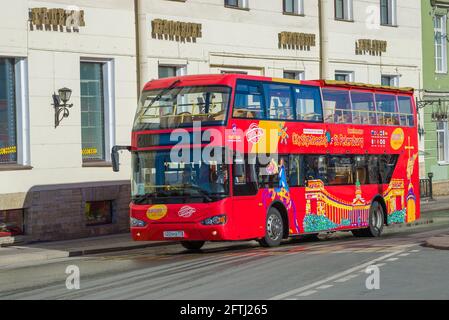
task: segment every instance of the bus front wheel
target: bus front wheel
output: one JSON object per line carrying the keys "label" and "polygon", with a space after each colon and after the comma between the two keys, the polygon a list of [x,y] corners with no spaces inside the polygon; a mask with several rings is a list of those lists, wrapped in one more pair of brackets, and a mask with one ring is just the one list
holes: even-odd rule
{"label": "bus front wheel", "polygon": [[352,230],[353,235],[357,237],[380,237],[382,233],[384,225],[384,211],[382,205],[376,200],[371,206],[369,216],[369,224],[368,228],[355,230]]}
{"label": "bus front wheel", "polygon": [[272,247],[279,246],[282,240],[284,232],[284,225],[282,217],[280,213],[277,209],[272,207],[268,212],[266,222],[266,232],[265,237],[259,240],[260,245],[264,247]]}
{"label": "bus front wheel", "polygon": [[185,248],[189,250],[198,250],[202,248],[205,243],[205,241],[181,241],[181,245]]}

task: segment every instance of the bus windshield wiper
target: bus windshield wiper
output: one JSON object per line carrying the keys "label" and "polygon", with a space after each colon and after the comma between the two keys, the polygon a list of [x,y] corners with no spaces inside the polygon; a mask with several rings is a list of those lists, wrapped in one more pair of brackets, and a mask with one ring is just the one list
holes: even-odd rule
{"label": "bus windshield wiper", "polygon": [[198,186],[189,184],[184,187],[187,189],[189,188],[194,190],[198,192],[202,196],[209,202],[210,202],[214,201],[212,199],[207,192]]}

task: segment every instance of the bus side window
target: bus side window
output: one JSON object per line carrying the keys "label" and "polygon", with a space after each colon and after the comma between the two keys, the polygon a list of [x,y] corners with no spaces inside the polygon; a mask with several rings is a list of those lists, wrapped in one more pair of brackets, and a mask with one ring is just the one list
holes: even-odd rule
{"label": "bus side window", "polygon": [[234,160],[233,169],[233,187],[235,196],[243,196],[256,195],[258,191],[257,177],[254,163],[248,163],[248,157],[243,158],[238,158]]}
{"label": "bus side window", "polygon": [[264,119],[264,106],[261,85],[256,82],[246,82],[238,81],[237,83],[235,96],[233,110],[233,118],[247,118]]}
{"label": "bus side window", "polygon": [[396,100],[396,96],[391,94],[376,94],[376,101],[378,116],[378,124],[383,125],[400,125],[399,118],[398,109]]}
{"label": "bus side window", "polygon": [[348,90],[341,90],[329,89],[325,88],[322,90],[323,96],[325,115],[325,122],[332,123],[352,123],[352,115],[350,99]]}
{"label": "bus side window", "polygon": [[368,163],[365,155],[358,155],[354,157],[354,177],[353,181],[357,184],[357,181],[362,185],[368,184]]}
{"label": "bus side window", "polygon": [[353,124],[376,124],[376,117],[375,110],[374,97],[373,93],[367,92],[359,92],[351,91],[351,96],[353,112],[352,111],[353,117]]}
{"label": "bus side window", "polygon": [[290,155],[289,164],[289,175],[288,173],[289,179],[289,184],[291,187],[295,187],[300,186],[301,177],[300,172],[300,167],[301,169],[300,163],[300,159],[303,157],[299,155]]}
{"label": "bus side window", "polygon": [[293,108],[291,98],[291,90],[290,86],[282,84],[264,84],[264,91],[266,96],[266,100],[267,110],[268,119],[279,120],[294,120],[294,115]]}
{"label": "bus side window", "polygon": [[323,120],[323,112],[322,108],[321,101],[320,91],[318,87],[299,86],[295,86],[293,89],[295,98],[296,106],[296,119],[301,121],[322,122]]}
{"label": "bus side window", "polygon": [[379,160],[379,156],[375,155],[370,155],[368,158],[368,171],[369,183],[372,184],[380,184],[381,182],[380,175]]}
{"label": "bus side window", "polygon": [[411,97],[405,96],[398,96],[398,103],[400,118],[400,124],[403,126],[414,126],[414,118],[413,114]]}

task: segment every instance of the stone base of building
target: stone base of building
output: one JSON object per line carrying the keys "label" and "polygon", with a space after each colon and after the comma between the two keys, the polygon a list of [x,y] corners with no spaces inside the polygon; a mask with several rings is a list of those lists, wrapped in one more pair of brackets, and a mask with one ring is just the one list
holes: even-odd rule
{"label": "stone base of building", "polygon": [[[0,194],[0,211],[8,210],[23,211],[23,233],[29,241],[40,241],[63,240],[95,236],[126,232],[129,231],[130,181],[115,181],[111,182],[88,183],[42,186],[34,187],[26,193],[20,193]],[[97,218],[95,210],[90,209],[100,202],[106,203],[109,210],[101,211],[109,213],[107,221]]]}
{"label": "stone base of building", "polygon": [[449,181],[433,181],[432,186],[433,196],[444,196],[449,195]]}

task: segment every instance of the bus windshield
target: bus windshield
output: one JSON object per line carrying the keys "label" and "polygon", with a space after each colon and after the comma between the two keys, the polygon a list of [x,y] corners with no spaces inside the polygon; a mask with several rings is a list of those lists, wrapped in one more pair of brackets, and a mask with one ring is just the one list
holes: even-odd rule
{"label": "bus windshield", "polygon": [[229,194],[228,171],[227,165],[216,161],[192,161],[188,162],[176,161],[171,160],[170,151],[146,151],[132,153],[132,197],[134,203],[139,204],[172,203],[197,202],[210,202],[222,199]]}
{"label": "bus windshield", "polygon": [[231,88],[222,86],[197,86],[193,87],[177,87],[170,89],[162,89],[147,91],[143,92],[135,119],[134,130],[162,129],[192,126],[194,121],[201,121],[203,125],[223,125],[225,121],[231,93]]}

